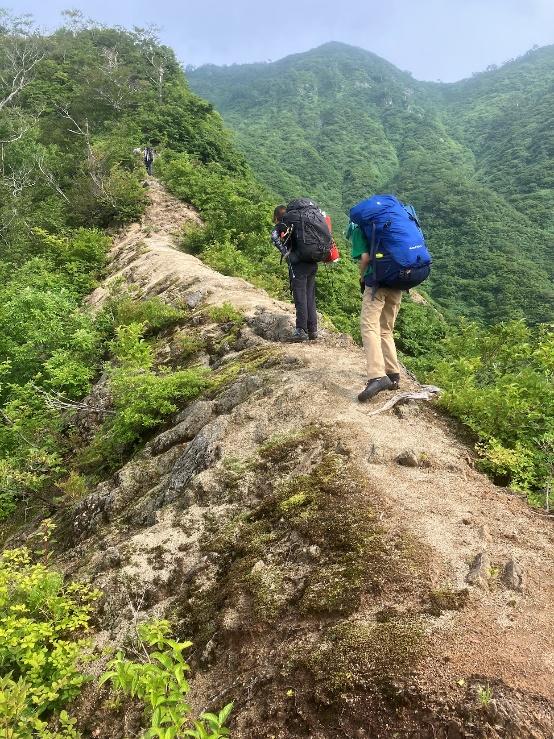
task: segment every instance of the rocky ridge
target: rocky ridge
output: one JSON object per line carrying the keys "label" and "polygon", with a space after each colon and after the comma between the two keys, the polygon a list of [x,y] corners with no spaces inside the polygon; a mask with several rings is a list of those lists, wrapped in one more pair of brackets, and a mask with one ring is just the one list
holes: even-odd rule
{"label": "rocky ridge", "polygon": [[[194,641],[192,702],[212,708],[234,699],[233,737],[253,737],[551,737],[554,729],[552,522],[530,510],[518,496],[498,487],[474,469],[471,453],[432,404],[409,403],[370,417],[387,397],[362,407],[355,398],[365,379],[362,351],[348,337],[329,332],[317,343],[290,346],[282,342],[292,327],[293,309],[240,279],[223,276],[176,248],[178,228],[186,222],[201,224],[197,214],[150,181],[151,204],[142,223],[134,225],[114,243],[107,282],[90,297],[91,306],[100,306],[114,285],[129,284],[138,295],[188,306],[190,318],[210,340],[199,361],[229,375],[227,383],[185,408],[129,462],[66,513],[60,525],[64,546],[58,562],[70,576],[92,580],[104,593],[97,626],[98,644],[121,642],[139,620],[163,614],[175,621],[178,636]],[[83,700],[91,735],[113,737],[134,736],[128,711],[106,718],[102,695],[92,692]],[[202,318],[202,309],[229,302],[244,315],[244,322],[233,331]],[[418,387],[408,376],[402,376],[402,389]],[[167,336],[166,354],[170,362],[173,336]]]}

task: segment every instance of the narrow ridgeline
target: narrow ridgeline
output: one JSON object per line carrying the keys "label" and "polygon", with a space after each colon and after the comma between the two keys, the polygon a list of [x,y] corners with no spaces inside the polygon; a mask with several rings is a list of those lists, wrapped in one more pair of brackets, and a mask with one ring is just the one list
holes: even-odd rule
{"label": "narrow ridgeline", "polygon": [[[89,298],[95,310],[125,284],[140,299],[155,297],[184,309],[185,319],[160,334],[155,345],[157,366],[173,368],[187,361],[204,365],[217,381],[198,399],[184,406],[136,455],[69,510],[58,522],[58,565],[74,578],[92,580],[104,593],[96,634],[97,644],[122,643],[138,621],[163,614],[176,624],[178,637],[193,640],[192,704],[215,709],[233,700],[232,735],[238,739],[269,737],[550,737],[553,726],[552,636],[554,632],[551,522],[529,509],[521,498],[494,485],[474,468],[471,451],[457,436],[449,420],[430,403],[411,401],[376,414],[388,396],[363,407],[354,398],[365,380],[363,354],[350,338],[328,329],[317,344],[291,345],[283,342],[293,325],[293,308],[240,279],[223,276],[176,248],[180,227],[201,222],[194,210],[171,198],[154,179],[148,190],[151,202],[142,222],[127,229],[114,244],[107,280]],[[83,694],[81,710],[92,736],[126,737],[133,705],[110,714],[102,690],[92,684]],[[87,401],[95,407],[106,401],[101,378]],[[417,389],[416,383],[405,375],[402,389]]]}

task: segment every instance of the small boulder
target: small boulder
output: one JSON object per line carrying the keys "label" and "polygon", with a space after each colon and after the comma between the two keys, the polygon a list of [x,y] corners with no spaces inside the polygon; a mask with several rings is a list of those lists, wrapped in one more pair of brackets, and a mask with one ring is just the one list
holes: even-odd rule
{"label": "small boulder", "polygon": [[287,313],[277,310],[274,311],[263,308],[259,308],[253,316],[247,316],[246,321],[255,334],[269,341],[283,341],[289,338],[293,331],[294,327],[292,312]]}
{"label": "small boulder", "polygon": [[207,643],[201,655],[201,662],[203,665],[207,665],[213,662],[216,656],[217,648],[217,644],[214,637],[207,642]]}
{"label": "small boulder", "polygon": [[415,451],[411,449],[407,449],[399,454],[396,458],[396,462],[400,465],[413,468],[418,467],[419,463],[419,458]]}
{"label": "small boulder", "polygon": [[489,556],[486,552],[478,553],[470,565],[469,571],[466,577],[466,583],[480,587],[487,587],[491,574],[491,564]]}
{"label": "small boulder", "polygon": [[320,547],[314,544],[314,545],[309,546],[306,551],[309,557],[312,561],[318,561],[321,557],[321,551]]}
{"label": "small boulder", "polygon": [[121,565],[121,555],[119,551],[114,545],[106,549],[101,556],[98,562],[97,569],[98,572],[102,572],[117,568]]}
{"label": "small boulder", "polygon": [[521,592],[524,590],[524,572],[520,563],[512,556],[505,565],[502,575],[502,582],[509,588],[516,591]]}
{"label": "small boulder", "polygon": [[186,293],[184,297],[186,305],[191,309],[196,308],[204,299],[206,295],[206,290],[193,290],[193,291]]}
{"label": "small boulder", "polygon": [[266,564],[262,561],[264,560],[258,560],[253,566],[251,570],[251,574],[255,574],[264,571],[266,568]]}

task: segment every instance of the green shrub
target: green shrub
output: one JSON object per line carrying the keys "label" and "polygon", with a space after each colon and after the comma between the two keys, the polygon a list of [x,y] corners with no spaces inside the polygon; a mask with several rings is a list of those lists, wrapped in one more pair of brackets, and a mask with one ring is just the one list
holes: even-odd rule
{"label": "green shrub", "polygon": [[132,323],[117,327],[116,336],[111,345],[115,363],[108,365],[109,382],[114,414],[105,422],[90,446],[81,454],[81,463],[87,467],[110,468],[122,460],[124,456],[142,437],[148,431],[160,425],[166,417],[177,410],[180,404],[188,402],[196,397],[210,385],[209,371],[201,366],[177,371],[164,370],[154,371],[154,354],[152,348],[143,338],[145,323]]}
{"label": "green shrub", "polygon": [[85,497],[88,491],[87,481],[84,477],[74,470],[71,470],[67,478],[64,479],[57,483],[57,487],[62,492],[64,502],[72,503],[78,501]]}
{"label": "green shrub", "polygon": [[244,317],[242,313],[231,304],[226,302],[220,305],[214,306],[207,309],[207,314],[214,322],[222,324],[231,323],[235,324],[236,326],[240,326],[244,321]]}
{"label": "green shrub", "polygon": [[113,323],[115,327],[137,323],[145,323],[149,331],[155,332],[168,327],[183,319],[185,315],[184,311],[166,303],[157,297],[144,300],[125,294],[111,299],[104,309],[113,316]]}
{"label": "green shrub", "polygon": [[114,225],[122,225],[139,219],[147,203],[147,197],[138,177],[135,173],[129,172],[116,165],[108,171],[109,161],[100,159],[97,164],[97,172],[93,178],[87,170],[82,171],[81,175],[76,177],[70,194],[74,206],[73,217],[74,222],[84,223],[88,226],[103,228]]}
{"label": "green shrub", "polygon": [[[61,711],[68,702],[77,695],[87,679],[78,665],[86,658],[89,644],[81,636],[87,632],[93,604],[99,594],[87,586],[76,583],[65,585],[61,574],[48,569],[44,564],[33,564],[29,550],[24,549],[4,550],[0,557],[0,725],[5,731],[4,736],[19,739],[49,736],[44,718]],[[73,736],[70,722],[65,713],[59,716],[65,726],[57,736]]]}
{"label": "green shrub", "polygon": [[176,411],[179,403],[188,402],[196,397],[210,384],[207,375],[207,369],[195,368],[159,374],[153,372],[135,373],[124,368],[118,368],[113,372],[110,383],[114,406],[116,413],[114,420],[110,424],[110,435],[115,442],[123,445],[132,443],[140,437],[144,431],[156,427],[170,414]]}
{"label": "green shrub", "polygon": [[402,300],[402,305],[395,328],[395,340],[397,348],[407,359],[407,363],[410,367],[417,368],[417,361],[418,357],[428,358],[437,353],[437,346],[445,337],[451,328],[444,318],[432,305],[416,303],[413,299],[406,297]]}
{"label": "green shrub", "polygon": [[193,719],[186,697],[190,689],[186,674],[190,669],[183,655],[184,651],[192,646],[192,642],[177,642],[169,637],[170,627],[168,621],[155,621],[138,626],[138,648],[134,653],[144,655],[140,661],[129,660],[121,650],[108,665],[108,670],[101,678],[101,684],[110,681],[114,689],[132,697],[140,699],[145,705],[145,715],[150,724],[149,729],[143,734],[144,738],[172,739],[179,736],[190,737],[197,739],[219,739],[230,735],[225,725],[233,706],[229,704],[218,714],[203,712],[197,720]]}
{"label": "green shrub", "polygon": [[0,426],[0,483],[3,484],[4,503],[8,504],[10,497],[14,502],[20,498],[31,498],[35,494],[39,494],[64,470],[63,455],[64,448],[63,435],[63,417],[59,410],[49,407],[47,399],[37,391],[37,387],[32,382],[20,387],[15,386],[12,390],[12,396],[3,409],[3,422]]}
{"label": "green shrub", "polygon": [[82,356],[87,364],[95,357],[98,337],[91,316],[79,309],[80,302],[91,285],[84,286],[43,258],[35,257],[23,266],[12,272],[9,279],[3,282],[0,288],[0,360],[8,362],[4,366],[4,383],[23,384],[40,372],[55,352],[66,351]]}
{"label": "green shrub", "polygon": [[43,385],[46,390],[65,395],[68,398],[81,398],[86,395],[97,372],[97,363],[90,361],[89,357],[83,356],[74,347],[71,349],[61,349],[54,351],[49,359],[43,365],[44,380]]}
{"label": "green shrub", "polygon": [[16,507],[16,501],[28,487],[32,481],[31,473],[25,474],[12,460],[0,459],[0,521],[2,521],[15,511]]}
{"label": "green shrub", "polygon": [[201,335],[194,333],[186,333],[178,336],[176,343],[182,361],[186,361],[193,358],[197,354],[203,350],[205,345],[204,341]]}
{"label": "green shrub", "polygon": [[133,173],[128,172],[116,165],[111,170],[105,188],[105,193],[99,199],[99,205],[105,212],[102,218],[104,226],[110,223],[123,224],[139,220],[147,203],[147,196],[138,177]]}
{"label": "green shrub", "polygon": [[444,389],[441,404],[459,418],[474,432],[480,442],[479,448],[483,469],[503,484],[509,484],[517,490],[541,492],[554,477],[554,332],[548,327],[533,330],[522,321],[515,321],[488,329],[484,329],[474,324],[466,323],[442,341],[433,367],[428,360],[427,378]]}

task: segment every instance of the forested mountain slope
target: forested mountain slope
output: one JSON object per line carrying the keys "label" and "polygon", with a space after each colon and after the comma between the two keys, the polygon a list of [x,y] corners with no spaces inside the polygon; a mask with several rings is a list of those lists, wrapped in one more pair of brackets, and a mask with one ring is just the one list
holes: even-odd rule
{"label": "forested mountain slope", "polygon": [[499,68],[491,67],[488,71],[452,85],[439,85],[438,89],[442,99],[441,106],[447,118],[449,128],[475,153],[478,177],[503,195],[520,210],[524,212],[543,229],[554,230],[554,134],[551,121],[554,113],[554,45],[531,51]]}
{"label": "forested mountain slope", "polygon": [[504,68],[452,86],[421,83],[373,54],[342,44],[333,43],[273,63],[224,67],[207,66],[188,72],[192,87],[213,102],[236,133],[238,143],[261,179],[285,199],[305,191],[333,214],[338,225],[344,225],[348,208],[363,196],[376,191],[395,191],[418,207],[436,261],[430,292],[446,309],[490,322],[519,316],[538,323],[551,320],[554,310],[552,281],[554,233],[550,216],[552,145],[550,122],[553,113],[551,83],[554,67],[554,48],[540,49]]}

